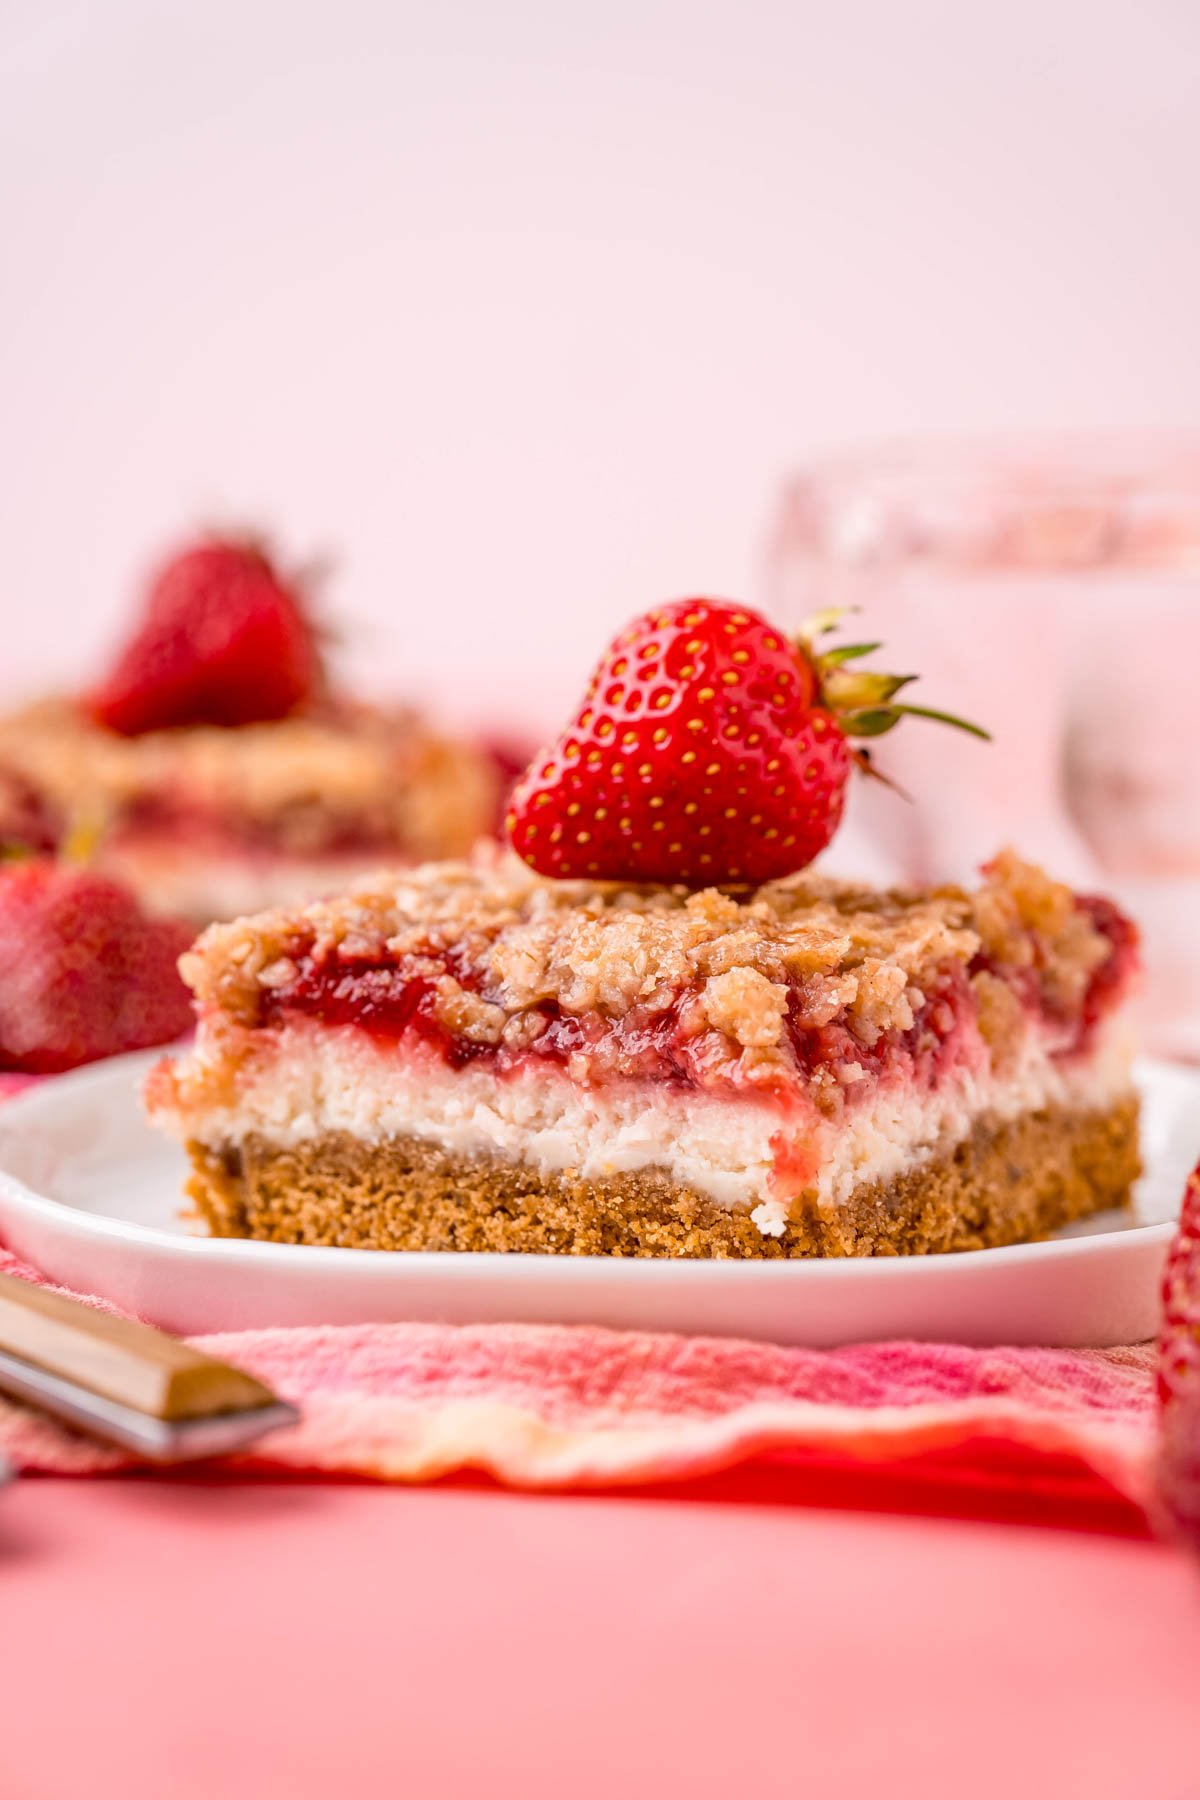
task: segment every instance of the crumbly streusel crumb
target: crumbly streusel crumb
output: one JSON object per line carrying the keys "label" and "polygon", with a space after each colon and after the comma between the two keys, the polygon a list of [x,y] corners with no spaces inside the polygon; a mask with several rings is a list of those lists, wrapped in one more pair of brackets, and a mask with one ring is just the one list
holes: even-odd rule
{"label": "crumbly streusel crumb", "polygon": [[[294,911],[281,910],[209,928],[181,965],[202,1006],[254,1023],[262,989],[276,984],[278,968],[304,958],[405,959],[409,968],[450,949],[470,996],[450,995],[438,1008],[444,1024],[477,1041],[519,1040],[522,1019],[547,1001],[566,1014],[596,1013],[617,1020],[637,1008],[651,1015],[694,993],[707,1024],[750,1055],[768,1056],[783,1038],[789,1008],[794,1026],[818,1029],[845,1014],[862,1045],[910,1028],[928,993],[954,966],[964,970],[982,948],[994,961],[1022,968],[1036,960],[1057,1003],[1076,1004],[1109,945],[1068,891],[1010,854],[997,858],[977,892],[956,888],[876,893],[803,874],[753,890],[688,889],[544,880],[511,856],[491,852],[472,863],[437,864],[376,878],[354,894]],[[1005,1024],[992,1006],[993,1029],[1000,1036]]]}
{"label": "crumbly streusel crumb", "polygon": [[788,988],[782,984],[771,981],[752,966],[733,967],[707,979],[701,998],[708,1024],[747,1047],[768,1049],[778,1043],[788,1003]]}
{"label": "crumbly streusel crumb", "polygon": [[986,883],[973,898],[973,924],[984,950],[998,962],[1017,967],[1037,959],[1044,988],[1054,1003],[1069,1013],[1078,1008],[1090,977],[1110,952],[1106,938],[1094,928],[1088,913],[1080,909],[1070,888],[1046,875],[1038,866],[1023,862],[1011,849],[1005,849],[984,868]]}

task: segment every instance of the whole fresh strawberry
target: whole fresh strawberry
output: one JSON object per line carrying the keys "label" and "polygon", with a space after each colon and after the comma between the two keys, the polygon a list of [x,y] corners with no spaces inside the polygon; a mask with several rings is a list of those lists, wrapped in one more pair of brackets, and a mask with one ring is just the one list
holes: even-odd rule
{"label": "whole fresh strawberry", "polygon": [[311,700],[320,682],[319,655],[300,595],[256,544],[211,538],[187,548],[164,564],[150,585],[140,625],[91,701],[91,714],[100,723],[125,735],[200,723],[234,726],[281,718]]}
{"label": "whole fresh strawberry", "polygon": [[793,640],[751,609],[705,598],[676,602],[639,617],[616,637],[595,671],[578,715],[554,745],[537,756],[514,791],[506,823],[515,850],[542,875],[672,883],[761,883],[806,867],[828,844],[840,821],[850,768],[868,759],[850,740],[880,736],[910,712],[986,734],[948,715],[897,703],[894,696],[913,678],[869,673],[848,666],[880,646],[859,643],[820,651],[815,642],[836,622],[833,613],[812,620],[807,635]]}
{"label": "whole fresh strawberry", "polygon": [[0,1069],[33,1075],[59,1072],[105,1056],[167,1042],[187,1031],[192,1019],[189,997],[175,964],[192,939],[192,930],[178,921],[147,918],[127,888],[88,871],[38,859],[0,867]]}
{"label": "whole fresh strawberry", "polygon": [[1159,1474],[1162,1499],[1176,1527],[1191,1535],[1200,1549],[1200,1163],[1187,1183],[1178,1230],[1169,1252],[1163,1280],[1163,1316],[1158,1347],[1158,1388],[1161,1411]]}

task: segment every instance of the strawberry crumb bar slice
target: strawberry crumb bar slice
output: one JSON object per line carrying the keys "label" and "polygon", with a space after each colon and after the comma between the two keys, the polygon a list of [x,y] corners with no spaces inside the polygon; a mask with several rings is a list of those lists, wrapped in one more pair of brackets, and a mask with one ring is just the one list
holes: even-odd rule
{"label": "strawberry crumb bar slice", "polygon": [[125,737],[93,721],[73,698],[47,701],[0,720],[0,845],[70,848],[82,836],[90,864],[133,888],[151,912],[188,916],[197,928],[213,920],[340,891],[380,866],[465,854],[494,824],[499,786],[489,757],[469,742],[441,735],[413,709],[380,707],[338,698],[285,718],[239,725],[192,724]]}
{"label": "strawberry crumb bar slice", "polygon": [[198,924],[343,889],[377,866],[463,855],[496,824],[499,774],[491,754],[472,743],[438,733],[413,707],[364,704],[330,680],[304,590],[255,543],[207,537],[184,547],[156,571],[132,635],[95,691],[46,700],[0,719],[0,849],[86,849],[91,864],[130,886],[152,911],[185,915]]}
{"label": "strawberry crumb bar slice", "polygon": [[1122,1010],[1137,961],[1134,928],[1106,901],[1082,898],[1005,853],[975,891],[868,892],[800,874],[749,889],[544,879],[511,857],[423,867],[337,901],[212,927],[182,964],[200,1013],[195,1047],[156,1069],[147,1088],[151,1115],[189,1147],[193,1196],[214,1233],[296,1243],[418,1249],[721,1257],[897,1254],[968,1249],[1032,1239],[1097,1209],[1126,1204],[1138,1168],[1137,1117]]}

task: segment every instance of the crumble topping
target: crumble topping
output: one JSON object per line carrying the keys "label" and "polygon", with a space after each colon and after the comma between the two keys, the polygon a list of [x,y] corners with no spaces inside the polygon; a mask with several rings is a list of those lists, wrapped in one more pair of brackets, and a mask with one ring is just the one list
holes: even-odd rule
{"label": "crumble topping", "polygon": [[1070,888],[1049,878],[1038,867],[1023,862],[1010,850],[1005,850],[984,870],[989,882],[974,896],[973,923],[983,950],[994,962],[1016,968],[1037,966],[1043,986],[1052,1003],[1068,1014],[1079,1008],[1091,976],[1109,954],[1109,941],[1096,930],[1088,911],[1080,908]]}
{"label": "crumble topping", "polygon": [[1020,999],[1011,986],[985,968],[971,975],[971,985],[976,1001],[976,1015],[980,1035],[989,1048],[994,1069],[1001,1075],[1009,1073],[1016,1062],[1025,1027],[1025,1018]]}
{"label": "crumble topping", "polygon": [[682,1039],[713,1033],[750,1079],[766,1079],[772,1065],[787,1061],[797,1034],[845,1024],[852,1040],[830,1085],[854,1084],[857,1051],[911,1030],[920,1017],[943,1037],[955,1024],[947,984],[972,982],[981,1031],[997,1065],[1012,1052],[1026,1023],[1014,982],[1042,1008],[1077,1015],[1093,973],[1112,953],[1112,944],[1072,892],[1007,852],[988,867],[982,887],[874,893],[804,873],[754,890],[686,889],[543,879],[509,855],[494,851],[470,864],[441,864],[379,877],[357,893],[295,911],[280,910],[210,928],[180,964],[204,1011],[251,1027],[300,965],[344,971],[349,981],[387,967],[434,985],[436,1018],[449,1033],[472,1043],[524,1048],[546,1031],[550,1017],[598,1016],[622,1027],[648,1025],[674,1009]]}
{"label": "crumble topping", "polygon": [[483,1000],[475,993],[464,988],[450,976],[439,976],[435,986],[435,1015],[447,1031],[475,1043],[496,1045],[501,1042],[509,1017],[503,1008]]}
{"label": "crumble topping", "polygon": [[707,979],[700,999],[707,1023],[748,1048],[771,1048],[779,1042],[788,1005],[788,988],[782,984],[771,981],[752,966],[731,968]]}

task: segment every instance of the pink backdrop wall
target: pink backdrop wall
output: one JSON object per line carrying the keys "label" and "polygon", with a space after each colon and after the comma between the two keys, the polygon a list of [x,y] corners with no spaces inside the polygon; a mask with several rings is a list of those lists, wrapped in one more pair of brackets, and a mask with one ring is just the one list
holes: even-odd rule
{"label": "pink backdrop wall", "polygon": [[328,546],[343,556],[330,605],[352,619],[350,662],[461,710],[513,679],[538,717],[570,698],[611,622],[652,600],[695,588],[751,594],[778,474],[809,446],[908,429],[1197,420],[1200,415],[1200,238],[1194,226],[1200,147],[1200,11],[1178,0],[1014,0],[1000,8],[937,0],[811,3],[615,0],[599,5],[222,0],[165,8],[153,0],[8,0],[0,16],[0,440],[4,497],[5,688],[85,670],[120,619],[130,582],[154,545],[197,516],[270,521],[300,554]]}

